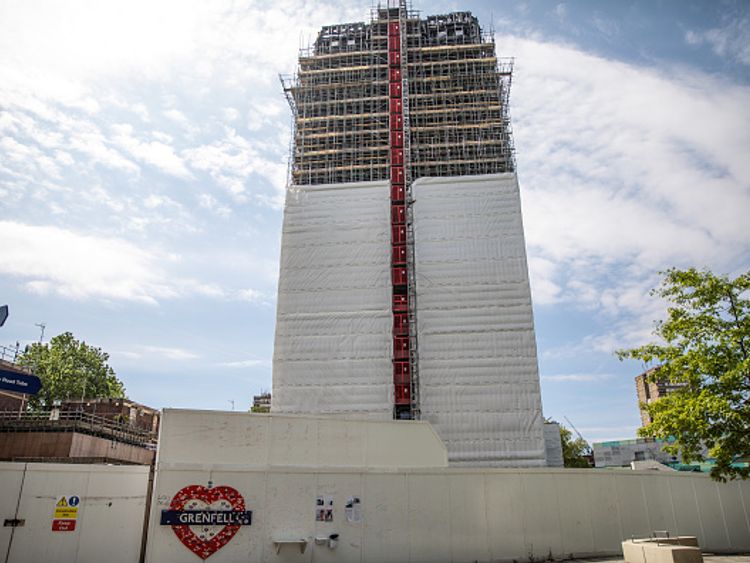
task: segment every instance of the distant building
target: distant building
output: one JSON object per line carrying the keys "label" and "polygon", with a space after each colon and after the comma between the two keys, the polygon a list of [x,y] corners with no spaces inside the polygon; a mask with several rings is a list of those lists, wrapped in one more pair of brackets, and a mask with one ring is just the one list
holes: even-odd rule
{"label": "distant building", "polygon": [[270,412],[271,408],[272,400],[272,396],[270,392],[262,392],[261,394],[253,396],[253,404],[250,412],[262,413]]}
{"label": "distant building", "polygon": [[62,411],[82,411],[138,429],[157,434],[159,429],[160,411],[125,398],[101,398],[97,399],[77,400],[67,400],[62,402],[58,408]]}
{"label": "distant building", "polygon": [[560,427],[559,423],[550,421],[545,421],[544,426],[545,454],[548,467],[563,467],[564,463]]}
{"label": "distant building", "polygon": [[675,463],[679,458],[663,451],[664,441],[651,438],[639,438],[635,439],[621,440],[593,443],[593,450],[595,467],[630,467],[631,462],[653,460],[665,464]]}
{"label": "distant building", "polygon": [[684,387],[687,383],[675,383],[663,380],[648,381],[660,367],[654,367],[635,377],[635,382],[638,401],[642,424],[644,426],[653,422],[643,405],[647,405],[658,399],[676,391]]}

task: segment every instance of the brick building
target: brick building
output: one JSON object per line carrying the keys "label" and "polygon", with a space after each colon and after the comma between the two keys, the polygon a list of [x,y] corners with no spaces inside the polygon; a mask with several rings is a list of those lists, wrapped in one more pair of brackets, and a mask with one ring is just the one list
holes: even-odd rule
{"label": "brick building", "polygon": [[100,398],[102,399],[74,400],[69,400],[62,402],[59,408],[63,411],[81,411],[99,416],[106,419],[121,423],[134,428],[155,434],[158,434],[160,415],[160,411],[125,398]]}
{"label": "brick building", "polygon": [[638,401],[642,424],[644,426],[652,422],[651,418],[644,406],[685,386],[685,383],[675,383],[663,380],[655,380],[651,379],[660,367],[654,367],[635,377],[635,382]]}

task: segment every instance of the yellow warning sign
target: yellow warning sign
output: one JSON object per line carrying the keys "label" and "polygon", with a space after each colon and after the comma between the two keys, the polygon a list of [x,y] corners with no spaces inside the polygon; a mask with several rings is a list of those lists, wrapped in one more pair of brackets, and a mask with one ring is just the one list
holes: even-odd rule
{"label": "yellow warning sign", "polygon": [[55,509],[54,518],[59,519],[76,519],[77,517],[78,507],[67,507],[61,508],[63,507],[58,507]]}
{"label": "yellow warning sign", "polygon": [[67,503],[66,497],[63,496],[57,503],[56,506],[59,507],[67,507],[68,505],[68,501]]}

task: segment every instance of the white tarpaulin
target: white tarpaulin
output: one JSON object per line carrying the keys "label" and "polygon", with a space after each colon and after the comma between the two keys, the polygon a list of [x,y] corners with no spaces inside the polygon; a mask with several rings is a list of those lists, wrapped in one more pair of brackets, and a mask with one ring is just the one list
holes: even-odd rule
{"label": "white tarpaulin", "polygon": [[273,372],[273,412],[292,413],[364,414],[386,419],[392,416],[391,334],[392,320],[391,313],[389,187],[386,182],[294,187],[287,195],[283,228]]}
{"label": "white tarpaulin", "polygon": [[419,346],[420,403],[423,419],[432,423],[446,444],[451,463],[465,465],[545,465],[540,391],[530,292],[518,187],[515,173],[477,176],[419,179],[413,184],[416,252],[417,306]]}
{"label": "white tarpaulin", "polygon": [[[536,351],[518,187],[514,173],[482,176],[419,179],[413,185],[415,231],[421,403],[423,419],[432,423],[447,446],[451,463],[467,465],[544,465],[545,456]],[[384,182],[296,187],[287,194],[283,230],[273,377],[273,411],[282,413],[353,414],[390,418],[393,408],[389,185]]]}

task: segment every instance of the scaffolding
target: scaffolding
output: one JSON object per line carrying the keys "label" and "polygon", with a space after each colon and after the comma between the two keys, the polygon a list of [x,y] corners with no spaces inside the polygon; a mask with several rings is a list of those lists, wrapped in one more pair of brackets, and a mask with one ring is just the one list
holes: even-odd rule
{"label": "scaffolding", "polygon": [[404,80],[408,82],[408,104],[409,136],[406,140],[410,148],[411,178],[484,174],[513,171],[515,167],[508,103],[513,61],[496,57],[493,37],[483,33],[476,17],[467,11],[423,18],[407,7],[389,8],[373,8],[371,21],[324,26],[312,46],[301,51],[296,75],[281,77],[284,90],[294,114],[291,182],[298,185],[387,180],[389,175],[389,99],[388,22],[400,18],[404,23],[402,51],[406,64],[400,69]]}

